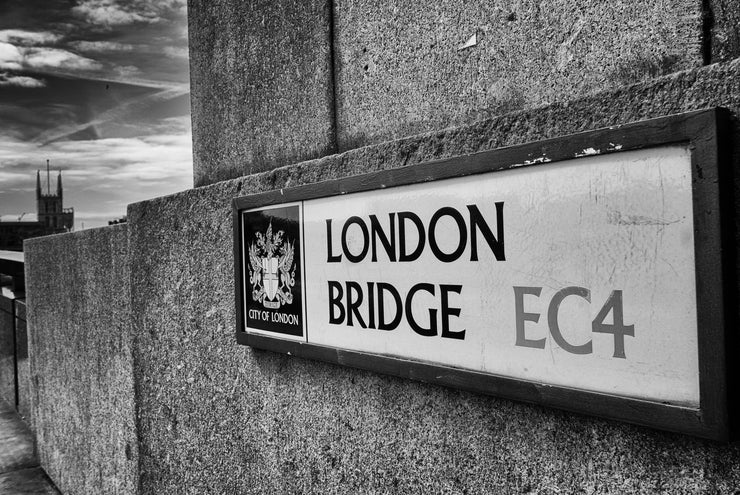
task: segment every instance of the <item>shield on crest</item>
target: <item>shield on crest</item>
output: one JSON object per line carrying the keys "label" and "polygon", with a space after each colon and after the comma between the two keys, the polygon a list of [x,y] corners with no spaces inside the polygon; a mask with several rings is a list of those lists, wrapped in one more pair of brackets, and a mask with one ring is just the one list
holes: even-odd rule
{"label": "shield on crest", "polygon": [[270,300],[274,300],[279,288],[278,267],[278,259],[274,256],[269,258],[262,258],[263,279],[264,289],[268,299]]}

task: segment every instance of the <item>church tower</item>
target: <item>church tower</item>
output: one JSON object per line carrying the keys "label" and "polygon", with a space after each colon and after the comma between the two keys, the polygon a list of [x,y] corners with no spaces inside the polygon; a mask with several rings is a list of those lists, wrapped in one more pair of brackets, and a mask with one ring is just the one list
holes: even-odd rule
{"label": "church tower", "polygon": [[62,175],[61,170],[58,173],[56,192],[54,195],[51,191],[50,178],[49,160],[47,160],[47,177],[46,192],[42,188],[40,172],[37,170],[37,183],[36,187],[37,203],[37,218],[40,223],[49,229],[61,232],[71,230],[74,223],[74,210],[71,208],[63,208],[63,201]]}

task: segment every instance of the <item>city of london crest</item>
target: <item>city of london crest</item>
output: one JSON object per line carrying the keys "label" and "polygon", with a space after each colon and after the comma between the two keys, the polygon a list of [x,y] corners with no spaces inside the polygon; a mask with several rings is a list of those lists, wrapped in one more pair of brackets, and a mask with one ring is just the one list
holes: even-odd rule
{"label": "city of london crest", "polygon": [[280,230],[274,235],[271,222],[265,233],[260,232],[256,233],[256,242],[252,242],[249,247],[249,277],[252,288],[252,297],[255,302],[261,303],[267,308],[276,309],[285,304],[290,304],[293,300],[292,289],[295,285],[294,243],[284,239],[284,231]]}

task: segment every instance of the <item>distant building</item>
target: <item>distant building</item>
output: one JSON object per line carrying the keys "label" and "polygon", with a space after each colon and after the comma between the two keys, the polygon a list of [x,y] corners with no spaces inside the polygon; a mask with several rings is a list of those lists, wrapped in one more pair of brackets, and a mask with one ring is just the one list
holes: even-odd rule
{"label": "distant building", "polygon": [[108,225],[114,225],[118,224],[125,223],[127,222],[127,218],[128,217],[124,216],[123,217],[116,219],[108,221]]}
{"label": "distant building", "polygon": [[[37,170],[37,185],[36,189],[37,201],[37,212],[38,222],[49,228],[57,230],[66,231],[72,230],[74,222],[74,212],[73,208],[63,208],[63,200],[62,175],[60,170],[58,174],[56,194],[52,194],[49,189],[45,195],[41,187],[40,173]],[[49,172],[47,168],[47,185],[49,182]]]}
{"label": "distant building", "polygon": [[23,240],[34,237],[66,232],[73,230],[74,220],[74,208],[63,208],[63,191],[61,170],[58,174],[56,193],[51,193],[50,180],[50,174],[47,159],[47,191],[42,190],[40,172],[37,171],[36,195],[37,211],[35,215],[26,213],[15,215],[0,215],[0,250],[10,250],[21,251],[23,247]]}

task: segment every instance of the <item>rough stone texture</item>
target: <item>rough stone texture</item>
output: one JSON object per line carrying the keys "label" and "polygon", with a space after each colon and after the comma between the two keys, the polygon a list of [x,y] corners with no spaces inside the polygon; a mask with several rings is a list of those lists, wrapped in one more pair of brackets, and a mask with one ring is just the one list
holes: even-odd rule
{"label": "rough stone texture", "polygon": [[540,109],[519,112],[469,125],[356,150],[129,206],[128,212],[132,271],[135,375],[140,443],[141,488],[143,493],[607,493],[731,493],[740,487],[740,445],[724,445],[610,421],[592,418],[252,349],[235,344],[231,200],[237,196],[478,151],[720,104],[733,110],[734,164],[740,163],[737,117],[740,112],[740,59]]}
{"label": "rough stone texture", "polygon": [[30,366],[28,355],[28,343],[25,300],[18,298],[15,302],[15,335],[17,367],[18,397],[17,412],[26,420],[29,425],[32,425],[31,406],[31,391]]}
{"label": "rough stone texture", "polygon": [[294,1],[290,0],[263,0],[246,2],[239,0],[188,0],[189,22],[192,114],[196,116],[193,120],[194,182],[197,186],[268,169],[288,163],[323,156],[335,151],[330,44],[330,5],[327,0]]}
{"label": "rough stone texture", "polygon": [[[531,0],[482,0],[430,2],[419,0],[400,2],[392,0],[335,0],[335,17],[338,145],[341,151],[372,143],[487,118],[518,109],[534,107],[648,79],[702,64],[702,4],[697,0],[651,1],[620,0],[611,2],[561,0],[545,4]],[[458,48],[476,33],[477,45],[464,49]]]}
{"label": "rough stone texture", "polygon": [[740,0],[710,0],[704,4],[710,9],[705,13],[705,29],[708,33],[707,40],[709,44],[707,52],[712,62],[728,61],[735,58],[740,57]]}
{"label": "rough stone texture", "polygon": [[[189,0],[189,14],[195,186],[200,186],[390,139],[481,120],[510,111],[534,107],[699,66],[704,61],[704,35],[716,46],[717,60],[727,60],[737,53],[736,0],[714,0],[712,17],[705,17],[699,0],[590,2],[560,1],[544,5],[530,0],[453,2],[333,0],[257,2]],[[477,45],[458,50],[474,33]],[[716,30],[705,32],[710,18],[716,19]]]}
{"label": "rough stone texture", "polygon": [[25,242],[26,276],[30,366],[34,395],[32,403],[39,458],[42,466],[63,493],[137,493],[138,465],[138,448],[136,439],[130,320],[130,271],[126,224],[34,239]]}
{"label": "rough stone texture", "polygon": [[2,288],[2,293],[0,293],[0,398],[14,405],[16,400],[15,393],[15,346],[14,327],[13,304],[13,296],[11,291],[6,288]]}

